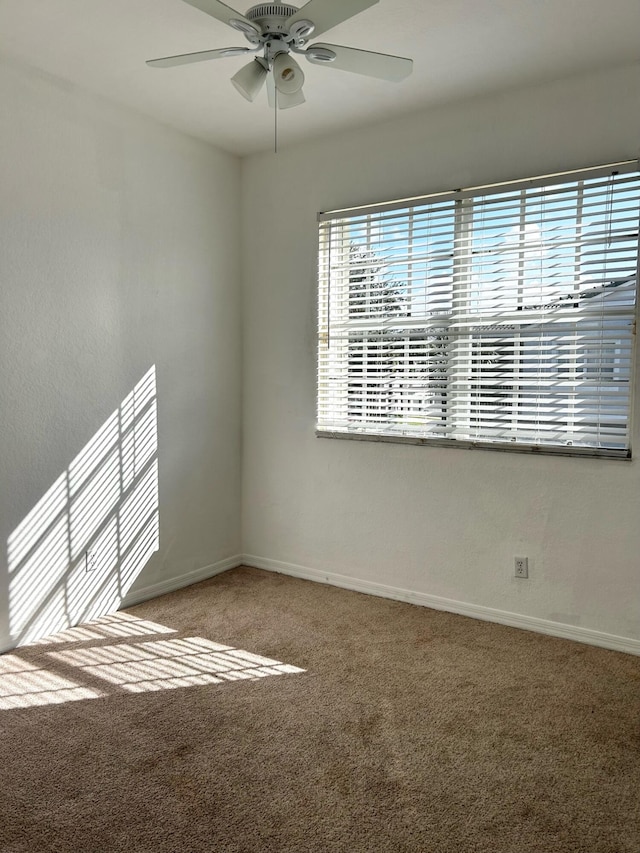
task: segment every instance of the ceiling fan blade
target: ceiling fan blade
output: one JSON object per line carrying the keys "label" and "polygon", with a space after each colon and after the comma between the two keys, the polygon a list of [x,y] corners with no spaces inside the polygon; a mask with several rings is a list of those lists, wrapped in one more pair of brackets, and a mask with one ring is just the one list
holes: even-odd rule
{"label": "ceiling fan blade", "polygon": [[171,67],[215,59],[238,55],[242,55],[255,52],[251,48],[239,47],[231,47],[173,56],[150,60],[145,63],[152,67]]}
{"label": "ceiling fan blade", "polygon": [[[279,110],[287,109],[302,105],[307,101],[301,89],[293,94],[284,94],[280,92],[277,93],[277,101]],[[268,102],[271,109],[275,108],[276,98],[276,90],[274,78],[271,72],[267,79],[267,86]]]}
{"label": "ceiling fan blade", "polygon": [[310,20],[315,25],[313,35],[317,36],[370,7],[377,4],[380,0],[309,0],[301,9],[287,20],[288,27],[299,20]]}
{"label": "ceiling fan blade", "polygon": [[233,27],[232,21],[240,21],[259,35],[259,30],[256,25],[243,15],[219,0],[184,0],[184,2]]}
{"label": "ceiling fan blade", "polygon": [[[411,74],[413,67],[413,63],[411,59],[325,43],[317,43],[310,46],[307,58],[311,63],[341,70],[394,82],[399,82]],[[321,49],[317,52],[329,51],[335,54],[335,59],[331,61],[313,55],[314,49]]]}

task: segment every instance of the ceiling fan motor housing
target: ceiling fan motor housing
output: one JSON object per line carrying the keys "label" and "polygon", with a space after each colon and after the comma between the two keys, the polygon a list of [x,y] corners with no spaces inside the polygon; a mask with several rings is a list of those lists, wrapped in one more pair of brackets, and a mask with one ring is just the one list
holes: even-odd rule
{"label": "ceiling fan motor housing", "polygon": [[286,23],[290,17],[298,12],[298,8],[288,4],[259,4],[248,10],[245,17],[254,22],[261,28],[263,36],[267,34],[279,35],[288,33],[288,29]]}

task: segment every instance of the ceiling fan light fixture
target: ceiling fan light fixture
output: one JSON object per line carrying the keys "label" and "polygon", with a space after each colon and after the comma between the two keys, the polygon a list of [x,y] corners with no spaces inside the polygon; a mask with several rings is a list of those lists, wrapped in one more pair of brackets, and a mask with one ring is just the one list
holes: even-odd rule
{"label": "ceiling fan light fixture", "polygon": [[255,98],[262,88],[266,80],[267,74],[267,69],[263,63],[257,58],[242,68],[231,78],[231,82],[240,94],[248,101],[253,102]]}
{"label": "ceiling fan light fixture", "polygon": [[302,88],[305,78],[301,68],[295,60],[287,52],[282,52],[277,55],[273,63],[273,70],[275,86],[280,93],[287,95],[291,95],[297,92]]}
{"label": "ceiling fan light fixture", "polygon": [[277,105],[280,110],[284,110],[299,106],[305,103],[305,97],[301,88],[300,90],[292,95],[286,95],[280,92],[278,94]]}

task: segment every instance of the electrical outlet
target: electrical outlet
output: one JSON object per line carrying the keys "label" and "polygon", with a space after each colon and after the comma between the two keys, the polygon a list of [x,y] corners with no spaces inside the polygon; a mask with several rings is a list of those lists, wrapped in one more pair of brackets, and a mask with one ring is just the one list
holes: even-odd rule
{"label": "electrical outlet", "polygon": [[521,578],[525,579],[529,577],[528,568],[528,557],[515,557],[515,567],[514,576],[517,578]]}
{"label": "electrical outlet", "polygon": [[86,572],[90,572],[94,571],[97,567],[98,560],[97,559],[97,553],[93,550],[88,550],[85,554],[85,568]]}

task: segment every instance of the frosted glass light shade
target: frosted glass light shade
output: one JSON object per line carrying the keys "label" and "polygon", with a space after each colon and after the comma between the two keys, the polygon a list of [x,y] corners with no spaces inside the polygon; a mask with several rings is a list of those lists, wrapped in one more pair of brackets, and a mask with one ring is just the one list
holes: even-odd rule
{"label": "frosted glass light shade", "polygon": [[275,59],[273,65],[273,70],[275,85],[280,93],[289,95],[294,94],[300,90],[304,83],[304,74],[296,61],[289,55],[285,53],[280,53]]}
{"label": "frosted glass light shade", "polygon": [[267,71],[261,62],[255,59],[241,69],[231,80],[232,84],[245,99],[252,103],[266,81]]}

